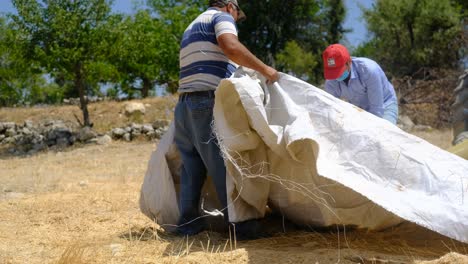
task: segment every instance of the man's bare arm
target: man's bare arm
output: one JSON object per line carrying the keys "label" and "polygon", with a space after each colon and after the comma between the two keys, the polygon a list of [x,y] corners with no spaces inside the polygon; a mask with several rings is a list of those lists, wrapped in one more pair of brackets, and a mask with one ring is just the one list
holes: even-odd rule
{"label": "man's bare arm", "polygon": [[228,33],[220,35],[217,39],[219,46],[223,51],[229,59],[242,66],[248,67],[259,72],[267,78],[270,82],[274,82],[279,79],[279,75],[277,71],[273,68],[265,64],[254,55],[241,43],[239,41],[236,35]]}

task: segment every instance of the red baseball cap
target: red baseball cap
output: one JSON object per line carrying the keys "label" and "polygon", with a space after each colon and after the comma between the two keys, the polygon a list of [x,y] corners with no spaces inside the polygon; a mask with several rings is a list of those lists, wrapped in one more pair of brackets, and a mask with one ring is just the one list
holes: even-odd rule
{"label": "red baseball cap", "polygon": [[330,80],[334,80],[340,77],[343,73],[346,67],[346,63],[350,60],[350,56],[348,51],[346,47],[340,44],[332,44],[326,48],[322,55],[324,67],[324,75],[325,79]]}

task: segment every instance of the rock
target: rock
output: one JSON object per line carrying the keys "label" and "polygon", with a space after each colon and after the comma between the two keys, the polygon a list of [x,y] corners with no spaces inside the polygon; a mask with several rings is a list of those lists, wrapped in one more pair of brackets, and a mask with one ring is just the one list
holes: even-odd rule
{"label": "rock", "polygon": [[33,150],[38,151],[39,151],[43,150],[47,148],[47,145],[43,142],[39,142],[41,143],[37,143],[33,145]]}
{"label": "rock", "polygon": [[46,121],[44,124],[44,126],[52,126],[57,122],[53,120],[48,120],[50,121]]}
{"label": "rock", "polygon": [[6,136],[2,134],[0,134],[0,142],[4,139],[5,139]]}
{"label": "rock", "polygon": [[15,128],[7,128],[6,132],[5,133],[6,136],[8,137],[12,137],[16,135],[16,131]]}
{"label": "rock", "polygon": [[27,151],[27,155],[33,155],[37,153],[38,153],[38,151],[34,149],[29,149],[31,150]]}
{"label": "rock", "polygon": [[16,128],[16,124],[13,122],[4,122],[3,125],[3,129],[7,130],[8,129],[14,129]]}
{"label": "rock", "polygon": [[12,137],[7,137],[1,142],[4,144],[11,144],[15,143],[15,139]]}
{"label": "rock", "polygon": [[71,129],[66,126],[63,122],[59,120],[57,121],[52,120],[45,123],[43,128],[39,129],[39,132],[45,136],[46,140],[51,142],[51,144],[55,144],[53,142],[58,138],[69,137],[73,134],[72,133]]}
{"label": "rock", "polygon": [[165,127],[169,126],[170,122],[169,120],[165,119],[162,119],[154,121],[152,125],[154,129],[159,129],[157,128]]}
{"label": "rock", "polygon": [[122,244],[112,244],[111,243],[110,248],[112,252],[112,256],[117,256],[121,255],[121,253],[124,247]]}
{"label": "rock", "polygon": [[126,103],[124,107],[124,112],[126,116],[130,118],[132,117],[136,117],[136,118],[140,117],[145,114],[146,110],[145,106],[141,103],[133,102],[128,102],[130,103]]}
{"label": "rock", "polygon": [[413,121],[406,115],[400,115],[398,119],[398,125],[400,125],[399,127],[405,130],[412,130],[415,125]]}
{"label": "rock", "polygon": [[164,134],[165,134],[168,129],[169,128],[165,127],[163,128],[159,128],[155,130],[156,135],[155,135],[157,139],[161,139]]}
{"label": "rock", "polygon": [[[63,99],[63,104],[70,105],[80,105],[80,98],[67,98]],[[85,97],[86,99],[86,96]]]}
{"label": "rock", "polygon": [[12,137],[13,138],[15,143],[17,143],[15,142],[21,143],[23,138],[20,134],[17,134]]}
{"label": "rock", "polygon": [[0,123],[0,133],[3,133],[5,129],[4,125],[1,121]]}
{"label": "rock", "polygon": [[418,131],[424,131],[428,132],[433,130],[431,126],[425,125],[415,125],[413,128],[413,130]]}
{"label": "rock", "polygon": [[153,132],[154,130],[152,125],[148,124],[144,124],[142,127],[142,129],[141,129],[144,134],[148,134],[149,132]]}
{"label": "rock", "polygon": [[133,133],[133,131],[141,131],[142,127],[142,125],[138,124],[132,123],[130,127],[131,127]]}
{"label": "rock", "polygon": [[98,135],[89,127],[83,127],[78,133],[77,137],[80,142],[86,142],[96,137]]}
{"label": "rock", "polygon": [[31,135],[32,133],[32,131],[26,127],[25,127],[20,131],[25,135]]}
{"label": "rock", "polygon": [[38,134],[33,134],[33,139],[31,141],[32,144],[38,144],[43,142],[44,141],[44,137],[42,135]]}
{"label": "rock", "polygon": [[57,147],[62,148],[64,148],[70,145],[70,143],[67,137],[59,137],[58,139],[57,137],[56,143]]}
{"label": "rock", "polygon": [[34,125],[32,121],[30,120],[26,120],[24,123],[24,127],[30,129],[34,128]]}
{"label": "rock", "polygon": [[468,131],[464,131],[466,132],[463,132],[456,136],[454,140],[453,141],[453,145],[456,145],[461,143],[466,140],[468,140]]}
{"label": "rock", "polygon": [[52,147],[56,144],[56,140],[55,139],[53,140],[47,139],[45,142],[45,143],[48,147]]}
{"label": "rock", "polygon": [[59,127],[52,130],[52,138],[56,138],[56,142],[69,142],[68,138],[69,139],[72,135],[72,131],[68,128],[64,127]]}
{"label": "rock", "polygon": [[126,133],[125,135],[124,133],[123,139],[128,142],[132,141],[131,140],[131,134],[130,133]]}
{"label": "rock", "polygon": [[116,128],[112,130],[111,133],[112,137],[117,138],[117,139],[122,137],[126,132],[124,129],[120,128]]}
{"label": "rock", "polygon": [[132,131],[131,136],[132,134],[132,138],[137,138],[143,134],[139,131],[137,129],[136,131]]}
{"label": "rock", "polygon": [[146,136],[150,139],[155,139],[157,137],[157,133],[153,130],[153,131],[147,133]]}
{"label": "rock", "polygon": [[88,181],[80,181],[79,184],[80,187],[88,187],[89,183],[88,185]]}
{"label": "rock", "polygon": [[99,145],[107,145],[111,143],[112,142],[112,138],[108,135],[105,135],[97,138],[97,142],[95,142]]}
{"label": "rock", "polygon": [[74,144],[76,141],[76,137],[73,135],[71,135],[68,139],[70,143],[70,144]]}

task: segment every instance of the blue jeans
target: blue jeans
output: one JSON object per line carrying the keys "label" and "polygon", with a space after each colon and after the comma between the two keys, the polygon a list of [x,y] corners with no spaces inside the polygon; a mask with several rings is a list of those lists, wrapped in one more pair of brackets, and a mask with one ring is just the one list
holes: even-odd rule
{"label": "blue jeans", "polygon": [[200,202],[201,190],[205,181],[207,173],[212,177],[217,193],[219,199],[221,203],[225,220],[227,220],[226,168],[216,139],[211,128],[213,117],[214,95],[214,91],[208,91],[204,92],[194,92],[181,94],[175,109],[175,142],[182,158],[182,168],[180,180],[179,201],[180,216],[177,231],[184,235],[190,235],[195,234],[203,230],[205,222],[199,219]]}
{"label": "blue jeans", "polygon": [[382,118],[390,122],[395,125],[397,124],[398,116],[398,105],[397,103],[393,103],[389,105],[384,109],[384,113],[382,117]]}

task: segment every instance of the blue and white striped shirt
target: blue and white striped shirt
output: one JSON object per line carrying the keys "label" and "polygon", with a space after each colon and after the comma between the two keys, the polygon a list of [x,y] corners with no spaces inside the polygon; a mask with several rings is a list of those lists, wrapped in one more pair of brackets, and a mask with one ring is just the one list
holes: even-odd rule
{"label": "blue and white striped shirt", "polygon": [[234,19],[230,14],[220,11],[215,8],[210,8],[201,14],[188,26],[183,35],[179,54],[180,64],[179,93],[211,90],[215,90],[221,79],[230,77],[237,67],[235,63],[229,60],[218,45],[217,39],[221,34],[230,33],[237,36],[237,30]]}
{"label": "blue and white striped shirt", "polygon": [[397,104],[397,100],[394,88],[379,65],[374,61],[372,59],[352,57],[351,76],[347,85],[345,81],[327,80],[325,84],[325,90],[336,97],[341,98],[358,107],[379,117],[384,116],[384,109],[391,104]]}

